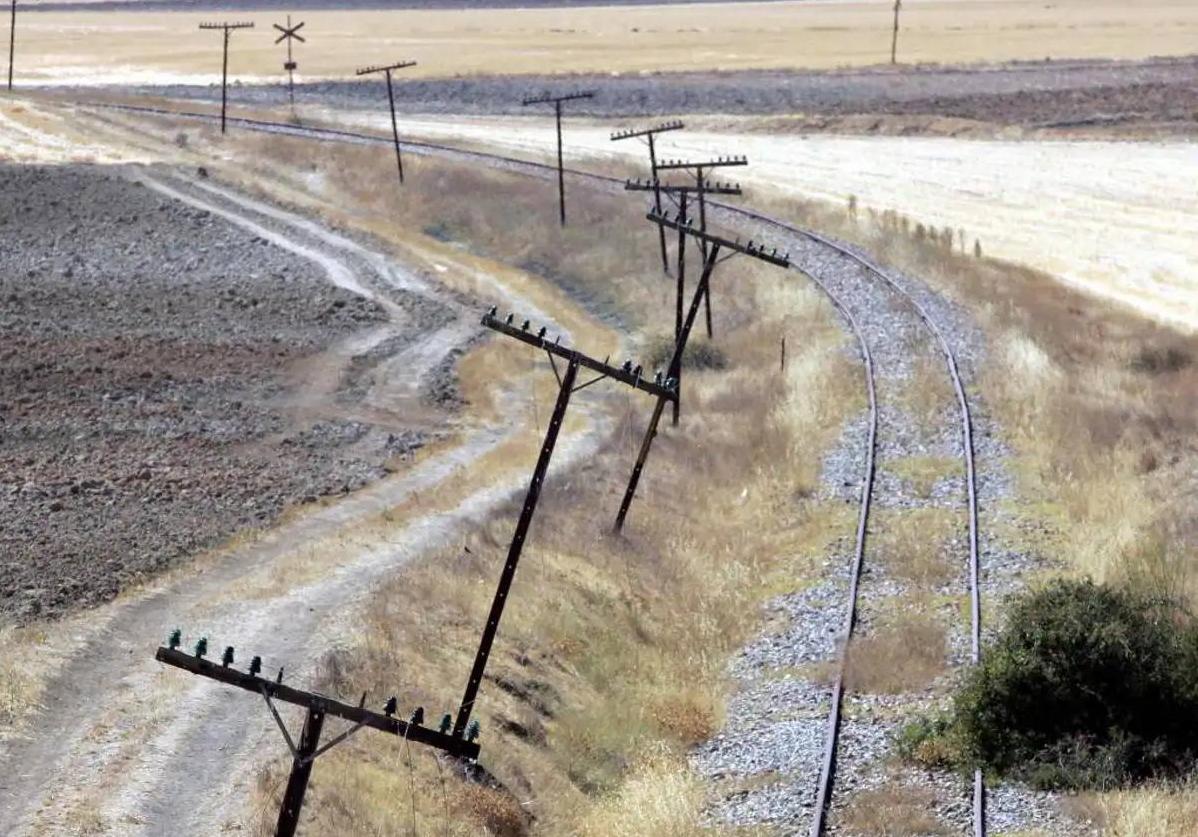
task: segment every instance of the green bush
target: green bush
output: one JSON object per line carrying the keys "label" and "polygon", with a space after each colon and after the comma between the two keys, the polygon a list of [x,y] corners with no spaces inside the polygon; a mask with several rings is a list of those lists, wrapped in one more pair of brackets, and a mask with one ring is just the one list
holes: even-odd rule
{"label": "green bush", "polygon": [[[1023,595],[1012,603],[1005,630],[984,653],[982,664],[968,673],[955,697],[951,720],[937,727],[926,721],[923,730],[910,727],[903,733],[926,752],[949,752],[960,768],[981,767],[993,775],[1018,777],[1040,788],[1095,788],[1121,786],[1148,779],[1182,776],[1193,771],[1198,745],[1198,629],[1190,615],[1173,603],[1131,591],[1082,582],[1058,581],[1042,590]],[[909,743],[905,756],[918,760],[918,749]]]}

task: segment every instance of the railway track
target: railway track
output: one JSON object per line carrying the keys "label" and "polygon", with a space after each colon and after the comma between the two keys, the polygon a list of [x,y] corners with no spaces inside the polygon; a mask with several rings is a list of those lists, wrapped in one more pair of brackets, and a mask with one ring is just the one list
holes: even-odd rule
{"label": "railway track", "polygon": [[[926,307],[889,272],[853,248],[812,231],[754,211],[716,201],[708,201],[713,210],[744,219],[814,243],[864,271],[917,318],[936,346],[955,395],[967,495],[970,660],[974,665],[980,661],[981,615],[978,500],[972,413],[958,362],[946,334]],[[874,503],[880,417],[874,357],[866,332],[848,304],[817,276],[811,277],[844,318],[856,340],[863,360],[868,397],[868,434],[855,543],[842,634],[844,646],[853,638],[858,621],[861,580],[866,561],[867,535]],[[842,654],[833,684],[810,833],[815,837],[826,833],[836,778],[845,691],[846,660]],[[332,128],[300,126],[242,117],[229,117],[229,123],[247,130],[324,141],[391,146],[392,138]],[[554,165],[488,152],[463,149],[435,143],[404,140],[404,147],[418,152],[457,159],[468,159],[541,174],[557,173]],[[142,106],[78,101],[79,106],[215,123],[220,115]],[[974,837],[986,836],[986,791],[980,770],[973,775],[971,823]],[[622,179],[571,168],[565,171],[577,178],[611,186],[623,184]]]}

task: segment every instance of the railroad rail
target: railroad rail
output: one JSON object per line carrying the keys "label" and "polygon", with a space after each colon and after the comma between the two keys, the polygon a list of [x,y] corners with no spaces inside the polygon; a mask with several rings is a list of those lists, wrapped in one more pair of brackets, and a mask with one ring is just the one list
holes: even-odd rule
{"label": "railroad rail", "polygon": [[[957,360],[946,335],[923,304],[885,269],[850,247],[814,231],[802,228],[762,213],[712,200],[710,207],[806,238],[858,264],[908,305],[932,337],[942,356],[957,399],[966,476],[969,528],[969,558],[971,663],[980,663],[981,613],[978,501],[972,412]],[[863,360],[869,404],[869,427],[853,563],[851,570],[843,639],[852,638],[857,619],[859,585],[865,558],[865,548],[876,470],[879,415],[873,357],[865,334],[850,310],[818,277],[810,277],[833,304],[856,337]],[[844,691],[844,655],[834,682],[817,789],[815,812],[811,829],[813,837],[824,834],[835,776]],[[227,122],[250,130],[317,140],[364,144],[390,145],[390,138],[335,128],[301,126],[244,117],[229,117]],[[443,156],[480,160],[547,174],[557,174],[558,166],[499,154],[421,141],[404,140],[405,147]],[[218,123],[221,116],[199,112],[100,102],[75,102],[80,106]],[[979,769],[973,776],[972,834],[976,837],[986,836],[986,797],[983,777]],[[625,179],[565,167],[565,174],[623,188]]]}

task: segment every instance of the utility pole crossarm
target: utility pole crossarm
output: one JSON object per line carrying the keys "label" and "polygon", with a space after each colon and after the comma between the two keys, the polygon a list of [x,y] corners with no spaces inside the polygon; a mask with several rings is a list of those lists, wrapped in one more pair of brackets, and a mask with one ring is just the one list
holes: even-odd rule
{"label": "utility pole crossarm", "polygon": [[648,136],[661,133],[684,129],[684,123],[680,121],[673,121],[649,128],[641,129],[630,129],[622,131],[613,132],[611,136],[611,141],[617,141]]}
{"label": "utility pole crossarm", "polygon": [[558,96],[549,94],[533,97],[526,97],[522,102],[522,106],[527,106],[539,104],[550,104],[583,99],[591,99],[596,95],[594,91],[581,91]]}
{"label": "utility pole crossarm", "polygon": [[337,700],[297,689],[171,648],[159,647],[155,656],[159,662],[281,702],[295,705],[344,719],[360,726],[365,726],[438,749],[455,756],[476,760],[480,751],[479,745],[459,737],[453,737],[422,726],[405,722],[364,708],[343,703]]}
{"label": "utility pole crossarm", "polygon": [[677,399],[677,390],[669,385],[669,381],[658,383],[655,379],[642,377],[640,367],[632,368],[630,364],[619,367],[589,357],[575,350],[562,346],[555,340],[546,339],[543,328],[539,333],[533,333],[527,326],[517,327],[501,319],[492,311],[482,317],[482,325],[493,330],[545,351],[552,356],[560,357],[568,362],[576,362],[580,366],[654,396],[671,402]]}
{"label": "utility pole crossarm", "polygon": [[667,194],[698,193],[739,196],[743,194],[742,187],[738,184],[714,181],[705,181],[700,185],[689,185],[667,184],[651,180],[637,178],[626,181],[625,186],[625,191],[650,192],[660,191]]}
{"label": "utility pole crossarm", "polygon": [[356,75],[359,76],[370,74],[393,71],[413,67],[418,65],[418,61],[403,61],[390,65],[373,65],[356,70]]}
{"label": "utility pole crossarm", "polygon": [[199,29],[204,30],[223,30],[227,31],[254,28],[255,24],[252,22],[224,22],[220,23],[212,22],[199,23]]}
{"label": "utility pole crossarm", "polygon": [[651,212],[647,216],[648,220],[663,226],[683,232],[709,244],[718,245],[723,248],[761,260],[773,265],[785,268],[790,268],[789,254],[779,254],[776,248],[768,249],[762,244],[750,240],[743,245],[738,237],[734,240],[715,235],[696,228],[690,223],[682,223],[666,214],[659,215]]}
{"label": "utility pole crossarm", "polygon": [[728,157],[719,157],[712,160],[700,161],[692,161],[675,159],[661,161],[657,166],[658,171],[675,170],[685,170],[706,169],[722,167],[748,166],[748,159],[744,156],[732,156]]}

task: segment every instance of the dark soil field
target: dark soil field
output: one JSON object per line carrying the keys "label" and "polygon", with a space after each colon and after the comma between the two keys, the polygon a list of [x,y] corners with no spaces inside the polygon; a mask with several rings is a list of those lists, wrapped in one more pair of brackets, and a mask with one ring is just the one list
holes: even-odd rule
{"label": "dark soil field", "polygon": [[[0,205],[0,622],[59,612],[107,599],[132,581],[218,542],[238,530],[266,525],[288,506],[356,488],[384,474],[386,461],[420,443],[416,433],[383,433],[357,421],[329,419],[297,421],[287,399],[298,363],[353,335],[379,326],[387,317],[378,305],[332,285],[317,266],[207,212],[167,199],[111,168],[0,167],[0,191],[10,198]],[[335,397],[353,400],[353,391]]]}

